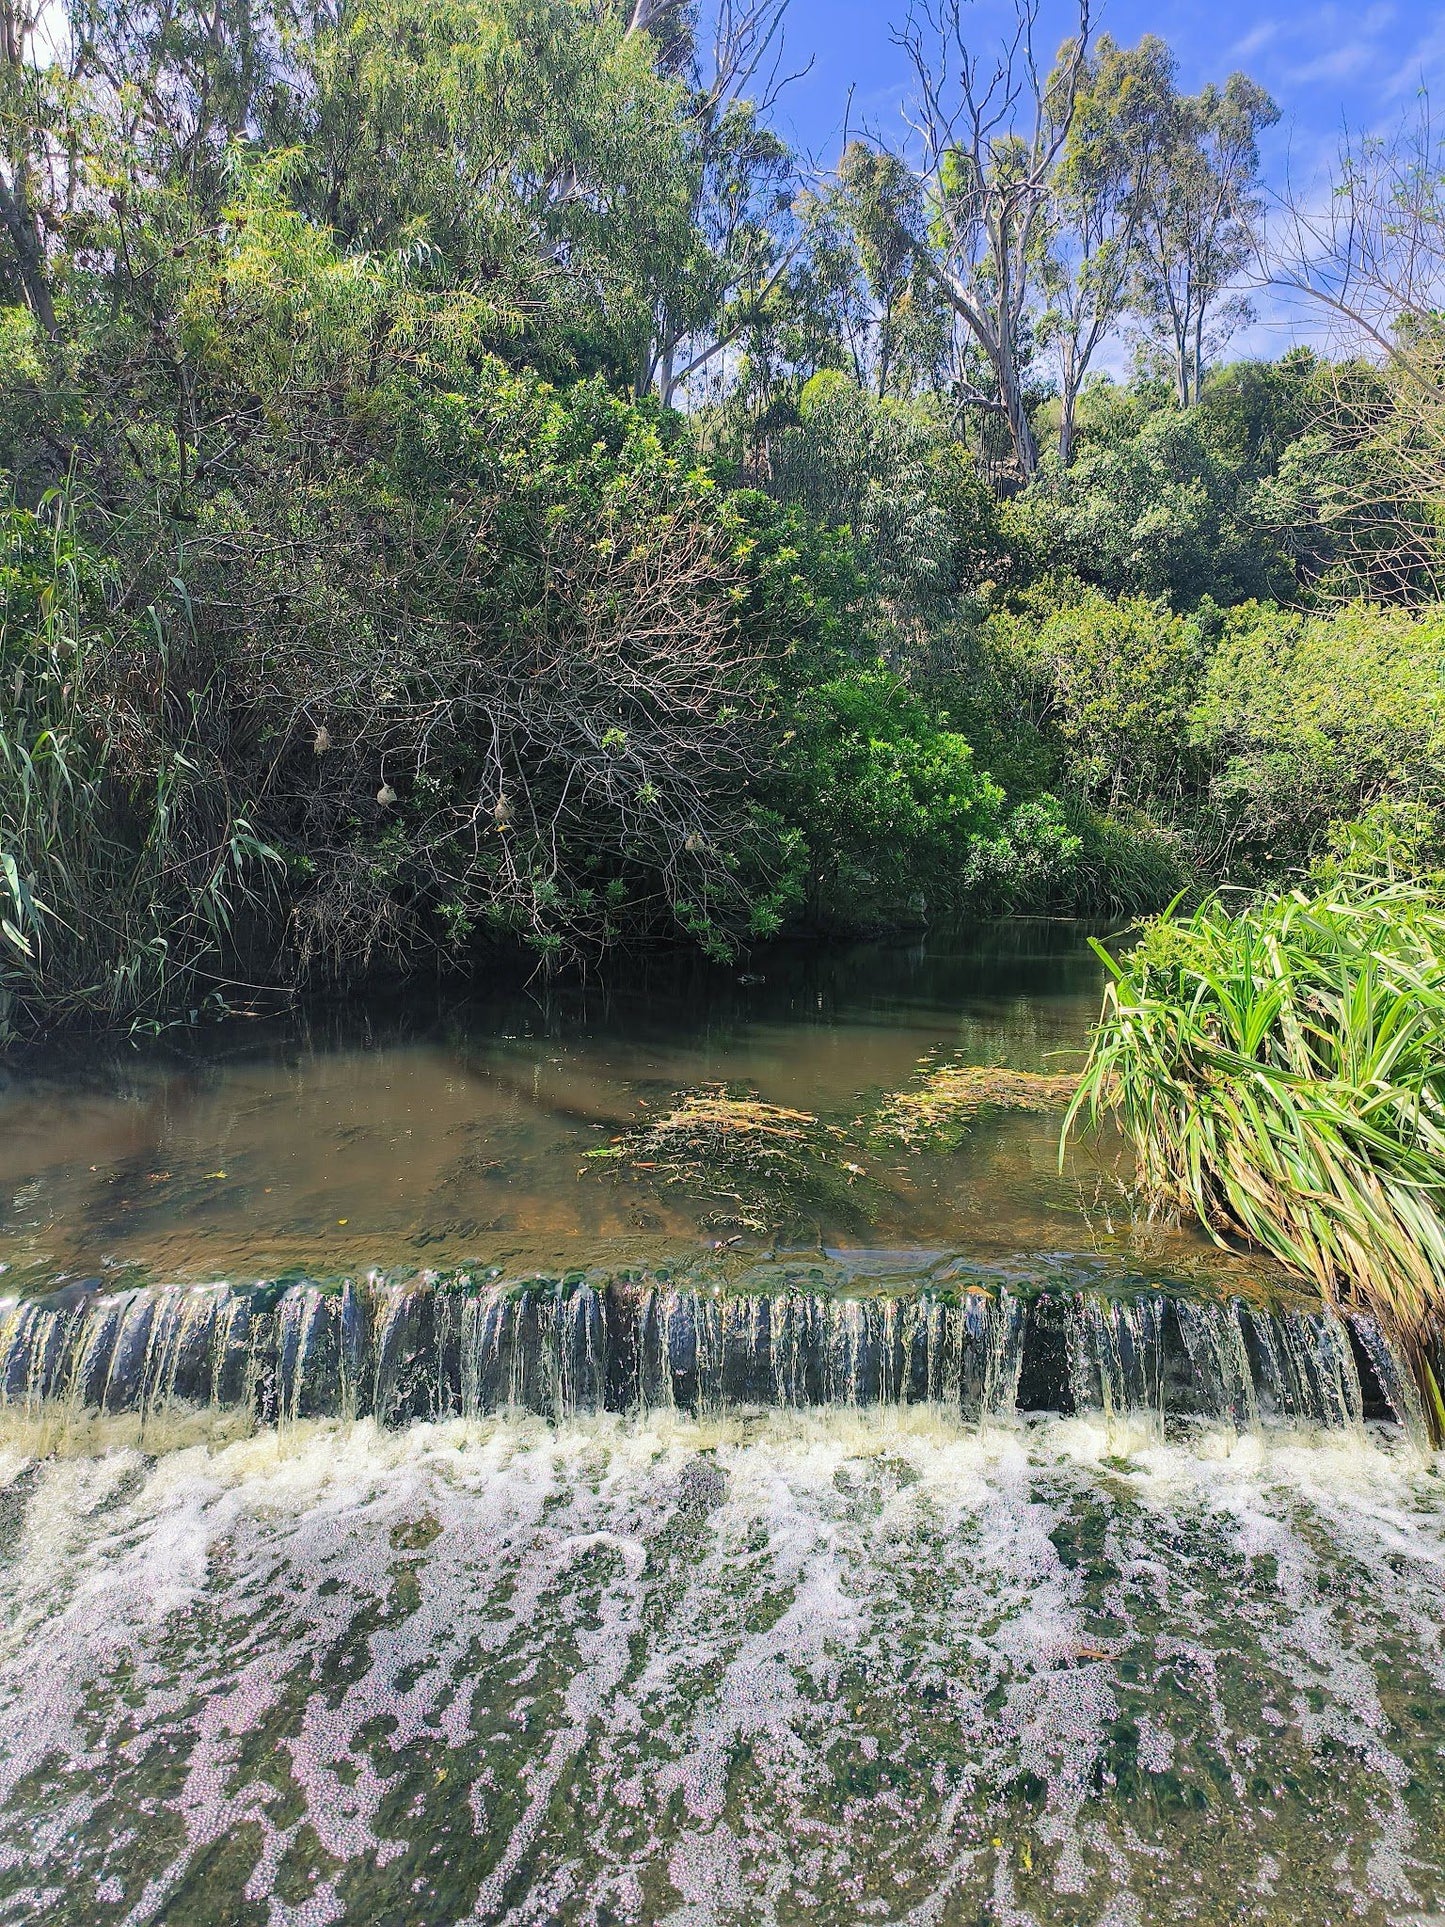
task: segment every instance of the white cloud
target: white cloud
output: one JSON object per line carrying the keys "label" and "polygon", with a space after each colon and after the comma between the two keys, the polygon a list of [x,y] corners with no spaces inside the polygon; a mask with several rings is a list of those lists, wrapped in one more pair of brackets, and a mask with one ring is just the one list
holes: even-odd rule
{"label": "white cloud", "polygon": [[1340,80],[1352,78],[1376,60],[1379,48],[1363,40],[1354,40],[1321,55],[1312,61],[1290,70],[1286,78],[1293,84],[1302,85],[1328,80]]}
{"label": "white cloud", "polygon": [[1229,55],[1231,59],[1249,59],[1281,35],[1281,23],[1276,19],[1268,19],[1260,22],[1230,48]]}
{"label": "white cloud", "polygon": [[1386,90],[1390,96],[1410,95],[1445,74],[1445,23],[1437,23],[1430,32],[1417,41],[1391,77]]}

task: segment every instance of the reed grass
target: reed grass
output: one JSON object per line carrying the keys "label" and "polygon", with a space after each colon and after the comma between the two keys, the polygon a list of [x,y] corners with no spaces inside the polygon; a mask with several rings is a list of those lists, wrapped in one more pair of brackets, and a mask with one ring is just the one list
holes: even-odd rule
{"label": "reed grass", "polygon": [[34,513],[0,501],[0,1045],[65,1018],[155,1025],[219,988],[235,950],[238,919],[267,893],[280,863],[237,807],[206,731],[219,706],[203,672],[156,607],[120,621],[109,616],[103,566],[79,548],[65,497],[54,494]]}
{"label": "reed grass", "polygon": [[1136,1145],[1143,1185],[1152,1199],[1193,1214],[1220,1241],[1247,1238],[1314,1283],[1329,1304],[1371,1310],[1410,1356],[1437,1436],[1445,1435],[1439,1360],[1445,1321],[1445,909],[1434,892],[1413,883],[1344,880],[1326,891],[1259,900],[1232,914],[1216,901],[1188,916],[1155,919],[1130,954],[1117,959],[1095,944],[1111,974],[1086,1070],[1064,1124],[1065,1139],[1082,1118],[1116,1117]]}

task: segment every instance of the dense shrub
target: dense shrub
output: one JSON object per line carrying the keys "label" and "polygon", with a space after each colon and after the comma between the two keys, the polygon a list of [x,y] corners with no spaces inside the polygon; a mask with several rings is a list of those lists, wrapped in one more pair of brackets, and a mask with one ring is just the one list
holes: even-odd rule
{"label": "dense shrub", "polygon": [[976,767],[970,745],[885,666],[854,669],[801,694],[779,794],[782,808],[807,841],[811,870],[810,910],[825,923],[882,923],[958,903],[967,891],[973,839],[995,833],[1005,797],[997,785]]}
{"label": "dense shrub", "polygon": [[1347,821],[1377,802],[1445,806],[1445,619],[1359,605],[1315,616],[1250,604],[1229,614],[1189,722],[1191,739],[1210,770],[1208,801],[1220,841],[1216,864],[1254,872],[1301,866],[1322,846],[1332,823]]}
{"label": "dense shrub", "polygon": [[302,470],[328,466],[323,491],[297,490],[295,462],[278,463],[248,499],[233,491],[209,507],[190,542],[190,597],[235,685],[237,703],[267,742],[264,818],[309,867],[293,923],[303,958],[345,975],[376,965],[460,960],[476,939],[518,938],[548,957],[594,952],[619,936],[692,937],[717,949],[777,920],[773,892],[785,866],[751,798],[773,738],[767,676],[779,667],[783,629],[807,620],[788,543],[754,512],[771,506],[721,494],[660,431],[655,419],[591,382],[564,392],[482,362],[467,393],[400,392],[376,413],[362,462],[310,447]]}
{"label": "dense shrub", "polygon": [[[252,432],[244,474],[194,496],[181,543],[145,523],[118,529],[119,553],[97,563],[53,514],[15,514],[0,629],[13,707],[5,733],[6,984],[16,1024],[65,1009],[136,1019],[200,1001],[243,971],[260,983],[470,965],[481,945],[521,941],[547,959],[594,955],[620,939],[690,939],[717,953],[777,930],[801,908],[850,927],[908,915],[921,893],[936,907],[967,896],[973,840],[997,830],[1003,799],[956,732],[888,670],[850,666],[847,612],[861,590],[850,546],[763,495],[719,489],[666,420],[589,382],[560,392],[478,356],[467,388],[442,390],[393,370],[341,424],[298,379]],[[1024,817],[991,865],[1013,893],[1059,855]]]}
{"label": "dense shrub", "polygon": [[1096,590],[1070,593],[1059,607],[1035,597],[1029,614],[995,616],[987,626],[987,643],[1037,726],[1054,745],[1058,777],[1108,810],[1179,798],[1192,783],[1185,729],[1200,690],[1209,651],[1207,619],[1174,615],[1165,602],[1135,596],[1112,601]]}
{"label": "dense shrub", "polygon": [[1295,580],[1285,556],[1264,536],[1252,511],[1249,479],[1238,466],[1212,448],[1197,417],[1162,408],[1136,421],[1128,412],[1088,439],[1067,471],[1048,461],[1033,487],[1007,506],[1000,517],[1001,540],[1016,553],[1013,566],[1031,579],[1061,569],[1114,594],[1166,599],[1182,609],[1209,597],[1221,603],[1288,592]]}
{"label": "dense shrub", "polygon": [[952,595],[975,578],[997,546],[993,501],[971,456],[960,445],[937,410],[922,403],[878,401],[836,371],[825,371],[808,382],[799,400],[799,421],[770,438],[766,461],[769,489],[781,500],[800,506],[816,523],[849,529],[858,543],[861,562],[883,596],[928,602]]}
{"label": "dense shrub", "polygon": [[1198,863],[1187,836],[1141,811],[1128,810],[1113,814],[1078,808],[1071,812],[1079,842],[1079,853],[1068,878],[1068,889],[1059,907],[1083,916],[1101,913],[1113,920],[1157,912],[1177,898],[1198,896],[1201,880]]}

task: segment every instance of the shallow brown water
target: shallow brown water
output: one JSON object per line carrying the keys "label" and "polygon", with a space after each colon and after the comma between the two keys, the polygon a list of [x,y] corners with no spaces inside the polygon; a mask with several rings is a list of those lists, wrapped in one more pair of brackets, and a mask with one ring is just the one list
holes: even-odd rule
{"label": "shallow brown water", "polygon": [[922,1156],[869,1144],[857,1122],[882,1093],[909,1087],[926,1057],[1054,1071],[1079,1063],[1103,973],[1075,926],[1017,923],[923,945],[863,945],[840,953],[777,953],[754,965],[755,980],[674,962],[618,973],[606,986],[509,992],[450,1004],[423,992],[397,1005],[274,1024],[244,1024],[12,1072],[0,1091],[0,1258],[10,1290],[137,1265],[158,1279],[264,1276],[462,1262],[545,1268],[684,1258],[734,1235],[717,1201],[589,1161],[586,1154],[667,1107],[673,1093],[717,1081],[843,1126],[837,1161],[858,1166],[785,1233],[785,1243],[851,1250],[960,1250],[986,1263],[1100,1253],[1171,1276],[1217,1262],[1198,1237],[1130,1226],[1121,1146],[1111,1141],[1075,1154],[1059,1173],[1057,1117],[1011,1114],[980,1120],[956,1153]]}

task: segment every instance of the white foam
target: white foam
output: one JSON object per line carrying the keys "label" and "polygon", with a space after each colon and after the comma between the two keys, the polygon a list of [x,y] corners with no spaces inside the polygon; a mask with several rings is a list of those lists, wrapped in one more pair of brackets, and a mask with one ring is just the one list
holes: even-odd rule
{"label": "white foam", "polygon": [[919,1407],[691,1421],[675,1416],[378,1427],[321,1422],[143,1452],[122,1421],[86,1433],[86,1449],[40,1460],[0,1431],[0,1487],[24,1513],[0,1578],[0,1920],[24,1919],[41,1894],[63,1893],[76,1921],[185,1922],[189,1885],[220,1851],[261,1921],[316,1927],[417,1914],[431,1927],[502,1919],[711,1923],[798,1917],[933,1922],[984,1909],[1017,1921],[1211,1918],[1209,1894],[1249,1895],[1247,1919],[1296,1920],[1303,1899],[1343,1916],[1441,1905],[1445,1894],[1445,1757],[1417,1711],[1445,1686],[1445,1477],[1376,1436],[1161,1438],[1094,1418],[967,1430]]}

